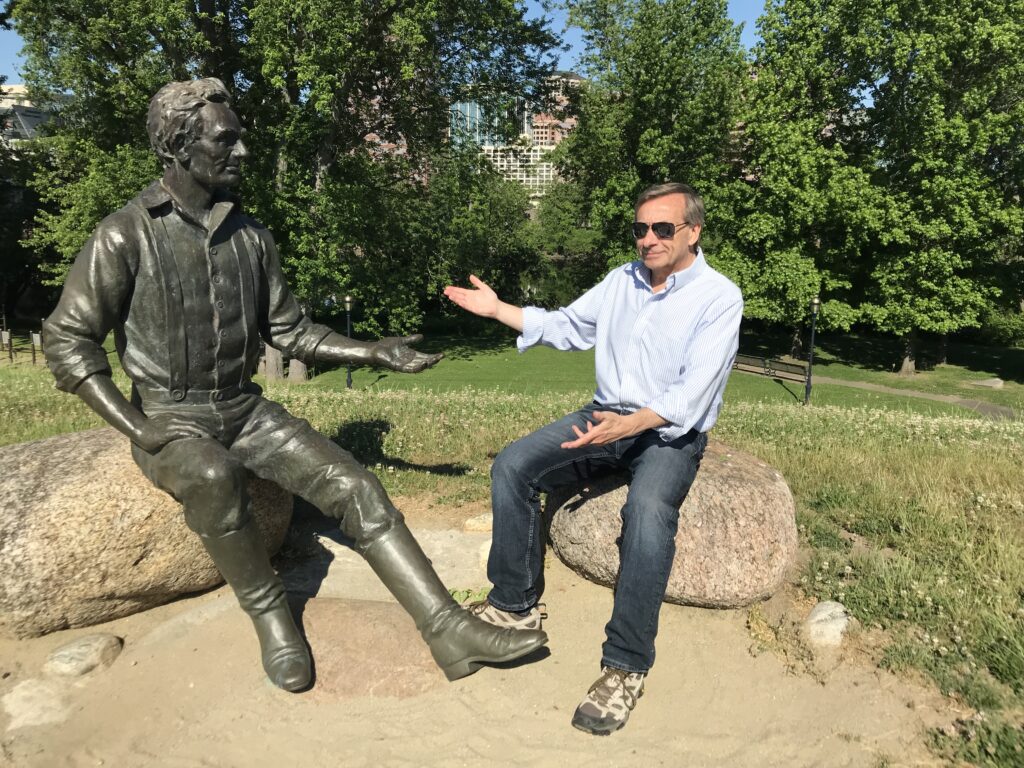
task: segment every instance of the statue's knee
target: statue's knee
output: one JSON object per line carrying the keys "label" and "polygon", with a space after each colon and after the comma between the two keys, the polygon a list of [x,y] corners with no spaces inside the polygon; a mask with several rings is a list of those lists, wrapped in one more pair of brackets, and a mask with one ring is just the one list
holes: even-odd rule
{"label": "statue's knee", "polygon": [[193,501],[206,504],[206,500],[221,500],[225,502],[241,495],[245,486],[246,476],[244,467],[239,463],[220,456],[215,457],[198,455],[190,458],[175,469],[178,479],[174,484],[178,489],[178,493],[184,502]]}

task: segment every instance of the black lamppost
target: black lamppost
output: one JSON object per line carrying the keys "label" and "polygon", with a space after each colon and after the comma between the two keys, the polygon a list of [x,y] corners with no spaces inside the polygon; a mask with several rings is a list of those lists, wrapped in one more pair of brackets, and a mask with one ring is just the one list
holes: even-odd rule
{"label": "black lamppost", "polygon": [[[354,298],[350,294],[346,294],[343,298],[343,303],[346,313],[346,334],[350,339],[352,335],[351,322],[351,311],[355,302]],[[347,388],[352,388],[352,367],[350,362],[347,366],[346,384]]]}
{"label": "black lamppost", "polygon": [[812,317],[808,358],[808,366],[805,390],[805,395],[804,404],[807,405],[810,399],[812,382],[812,373],[814,352],[816,320],[821,306],[820,297],[816,296],[811,301],[810,308]]}

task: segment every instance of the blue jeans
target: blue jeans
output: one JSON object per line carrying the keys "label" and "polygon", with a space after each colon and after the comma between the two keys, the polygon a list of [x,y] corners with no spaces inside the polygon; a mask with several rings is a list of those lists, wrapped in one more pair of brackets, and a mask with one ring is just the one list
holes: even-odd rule
{"label": "blue jeans", "polygon": [[574,439],[573,424],[585,431],[594,411],[612,409],[593,403],[511,444],[497,456],[492,468],[493,533],[487,575],[494,586],[488,599],[493,606],[508,611],[523,611],[536,604],[543,567],[543,532],[540,495],[561,486],[582,482],[613,470],[628,470],[631,476],[627,500],[621,511],[620,568],[611,620],[607,624],[601,664],[632,672],[645,673],[653,666],[659,614],[674,556],[679,509],[695,477],[707,443],[706,434],[694,431],[666,444],[654,430],[606,445],[563,449],[561,443]]}

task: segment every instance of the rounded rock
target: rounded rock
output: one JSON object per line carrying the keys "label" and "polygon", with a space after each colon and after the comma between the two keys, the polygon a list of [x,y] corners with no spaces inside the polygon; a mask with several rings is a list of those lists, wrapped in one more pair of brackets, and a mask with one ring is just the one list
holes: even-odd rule
{"label": "rounded rock", "polygon": [[[186,527],[180,504],[145,478],[131,457],[129,440],[110,427],[0,448],[0,635],[26,638],[68,628],[88,626],[155,607],[181,595],[214,587],[223,580],[202,546],[198,536]],[[249,490],[253,514],[269,552],[275,553],[284,540],[292,510],[292,496],[271,483],[250,476]]]}
{"label": "rounded rock", "polygon": [[[744,606],[771,596],[783,583],[796,555],[798,542],[793,497],[781,473],[753,456],[715,441],[708,446],[696,478],[680,511],[675,554],[664,600],[683,605],[726,608]],[[627,498],[626,476],[614,475],[590,483],[587,489],[565,488],[548,495],[546,508],[550,513],[549,535],[554,552],[569,567],[587,579],[606,586],[614,586],[619,568],[618,540],[622,524],[620,512]]]}
{"label": "rounded rock", "polygon": [[123,640],[115,635],[104,633],[81,637],[62,646],[50,654],[43,666],[43,673],[53,676],[75,677],[84,675],[95,669],[109,667],[119,655],[123,647]]}

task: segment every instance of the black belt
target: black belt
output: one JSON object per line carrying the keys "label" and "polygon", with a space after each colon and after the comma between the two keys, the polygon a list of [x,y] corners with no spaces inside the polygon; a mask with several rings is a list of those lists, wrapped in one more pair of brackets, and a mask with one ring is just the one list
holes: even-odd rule
{"label": "black belt", "polygon": [[216,390],[182,389],[170,390],[135,386],[143,402],[157,402],[170,400],[177,403],[196,404],[201,404],[231,400],[245,393],[259,394],[259,388],[252,384],[245,386],[233,386]]}

